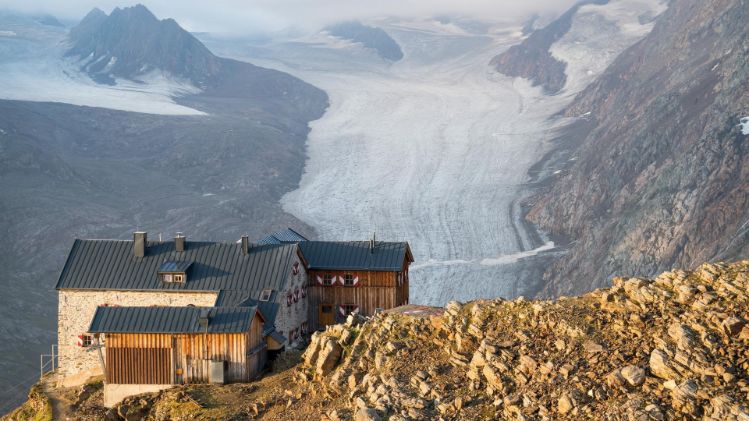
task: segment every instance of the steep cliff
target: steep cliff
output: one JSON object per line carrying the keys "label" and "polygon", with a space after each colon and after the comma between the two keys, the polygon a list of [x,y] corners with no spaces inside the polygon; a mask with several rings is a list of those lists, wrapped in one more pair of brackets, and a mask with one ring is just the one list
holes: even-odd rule
{"label": "steep cliff", "polygon": [[551,163],[562,170],[552,182],[551,188],[532,201],[528,218],[555,234],[569,236],[572,241],[569,253],[547,271],[546,296],[579,292],[601,286],[614,273],[638,276],[649,276],[672,267],[691,267],[702,261],[746,256],[749,248],[749,139],[739,127],[740,118],[749,114],[749,9],[745,1],[725,0],[711,2],[681,0],[672,2],[648,36],[621,54],[605,73],[580,94],[566,111],[568,117],[585,116],[591,129],[571,152],[574,159],[564,163]]}

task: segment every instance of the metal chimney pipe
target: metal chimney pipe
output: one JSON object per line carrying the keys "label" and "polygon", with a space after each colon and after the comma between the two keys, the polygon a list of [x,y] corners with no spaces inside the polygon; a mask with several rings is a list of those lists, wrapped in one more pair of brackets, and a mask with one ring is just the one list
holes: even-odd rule
{"label": "metal chimney pipe", "polygon": [[135,257],[144,257],[145,255],[147,244],[147,233],[142,231],[137,231],[133,233],[133,253]]}
{"label": "metal chimney pipe", "polygon": [[245,255],[249,254],[249,238],[246,234],[241,237],[241,240],[242,254]]}
{"label": "metal chimney pipe", "polygon": [[185,246],[186,238],[181,232],[178,232],[174,239],[175,245],[175,251],[179,252],[183,252],[185,250]]}

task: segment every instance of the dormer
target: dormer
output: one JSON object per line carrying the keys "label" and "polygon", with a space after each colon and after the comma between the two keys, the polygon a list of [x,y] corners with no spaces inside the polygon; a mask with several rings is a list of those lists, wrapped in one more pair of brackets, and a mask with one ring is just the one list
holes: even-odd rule
{"label": "dormer", "polygon": [[160,280],[166,283],[177,283],[181,284],[187,282],[187,274],[192,262],[190,261],[166,261],[161,264],[157,272]]}

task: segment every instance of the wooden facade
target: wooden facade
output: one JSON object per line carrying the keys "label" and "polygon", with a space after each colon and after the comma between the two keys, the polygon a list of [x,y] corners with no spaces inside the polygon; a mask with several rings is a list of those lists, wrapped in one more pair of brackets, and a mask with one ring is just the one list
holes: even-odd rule
{"label": "wooden facade", "polygon": [[191,333],[187,334],[135,333],[110,333],[105,335],[105,370],[107,383],[116,384],[162,384],[207,383],[209,379],[210,361],[226,361],[225,382],[245,382],[256,378],[262,370],[266,360],[266,345],[262,334],[263,330],[263,319],[256,315],[253,320],[249,331],[244,333]]}
{"label": "wooden facade", "polygon": [[[313,329],[323,329],[326,325],[343,322],[352,310],[364,316],[373,316],[377,309],[388,309],[407,304],[409,300],[409,286],[408,267],[409,263],[406,259],[400,271],[356,271],[334,270],[308,270],[309,306],[310,312],[309,316],[310,324]],[[327,277],[334,277],[338,281],[330,285],[321,285],[319,280]],[[357,285],[344,285],[343,280],[348,275],[358,280]]]}

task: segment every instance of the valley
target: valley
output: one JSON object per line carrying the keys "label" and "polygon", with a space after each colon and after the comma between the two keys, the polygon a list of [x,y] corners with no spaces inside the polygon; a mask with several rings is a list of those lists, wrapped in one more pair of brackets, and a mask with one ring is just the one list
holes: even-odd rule
{"label": "valley", "polygon": [[[308,158],[299,188],[282,197],[283,208],[314,228],[322,239],[351,239],[376,238],[410,241],[416,260],[411,273],[411,302],[441,306],[450,299],[467,300],[481,297],[535,295],[540,288],[544,268],[565,250],[524,222],[521,201],[537,189],[527,172],[552,147],[564,128],[579,117],[555,118],[583,87],[592,81],[618,53],[652,29],[651,21],[639,23],[640,14],[656,15],[664,9],[657,1],[622,1],[607,6],[587,5],[573,18],[570,31],[554,47],[565,58],[576,57],[566,89],[551,97],[525,79],[514,79],[494,72],[489,66],[492,57],[520,42],[520,22],[496,22],[479,30],[458,19],[454,22],[385,20],[371,23],[384,29],[402,46],[404,58],[393,64],[356,45],[323,35],[262,43],[203,39],[211,48],[223,54],[289,72],[327,91],[332,103],[324,117],[312,123],[308,144]],[[603,31],[609,44],[602,45],[601,38],[584,36],[597,31]]]}

